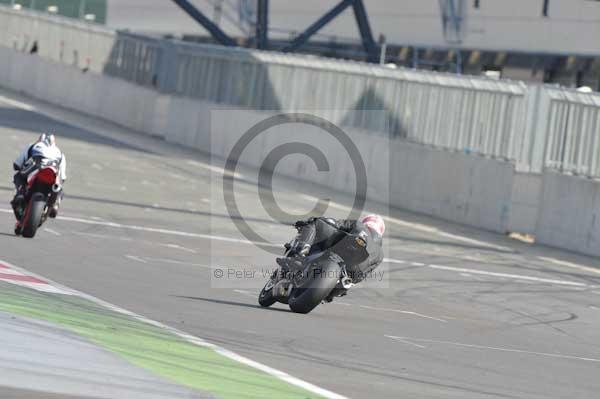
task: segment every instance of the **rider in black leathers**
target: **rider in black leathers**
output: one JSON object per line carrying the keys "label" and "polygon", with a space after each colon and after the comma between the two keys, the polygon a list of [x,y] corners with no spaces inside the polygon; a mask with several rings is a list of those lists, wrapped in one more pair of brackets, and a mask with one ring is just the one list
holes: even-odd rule
{"label": "rider in black leathers", "polygon": [[[357,220],[342,219],[338,220],[323,217],[313,218],[296,222],[295,226],[298,231],[296,238],[290,243],[286,244],[287,254],[303,257],[316,251],[322,251],[331,247],[335,243],[331,241],[338,230],[356,235],[360,235],[366,238],[366,246],[369,256],[366,260],[357,265],[347,265],[347,272],[352,279],[352,283],[355,284],[361,281],[383,261],[382,239],[385,227],[382,217],[375,215],[369,215]],[[348,289],[337,288],[325,299],[330,302],[334,296],[345,296]],[[295,261],[289,258],[279,258],[278,263],[283,266]]]}

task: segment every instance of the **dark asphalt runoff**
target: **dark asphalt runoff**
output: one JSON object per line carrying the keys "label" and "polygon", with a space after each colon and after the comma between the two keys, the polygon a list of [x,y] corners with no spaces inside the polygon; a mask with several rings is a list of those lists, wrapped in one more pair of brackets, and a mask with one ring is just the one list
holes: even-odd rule
{"label": "dark asphalt runoff", "polygon": [[[230,218],[222,199],[221,165],[196,152],[2,91],[0,95],[35,106],[31,110],[0,96],[1,177],[0,196],[0,259],[199,337],[327,389],[352,398],[598,398],[600,384],[600,261],[393,209],[387,223],[386,263],[381,266],[383,281],[372,280],[307,315],[294,314],[281,304],[265,310],[256,305],[263,269],[274,266],[274,256],[245,241]],[[12,198],[11,163],[23,146],[35,139],[40,131],[53,131],[69,160],[65,202],[59,219],[47,223],[33,240],[14,237],[8,202]],[[236,184],[240,211],[253,228],[272,241],[283,244],[294,232],[291,227],[272,221],[258,199],[253,169],[241,169]],[[352,199],[319,188],[278,177],[275,196],[281,208],[298,213],[311,209],[314,204],[308,195],[335,199],[330,215],[344,216],[343,206]]]}

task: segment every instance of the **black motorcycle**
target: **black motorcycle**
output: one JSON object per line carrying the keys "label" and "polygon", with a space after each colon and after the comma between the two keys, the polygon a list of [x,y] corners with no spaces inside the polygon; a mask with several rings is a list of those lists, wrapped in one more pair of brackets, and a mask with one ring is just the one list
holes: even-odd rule
{"label": "black motorcycle", "polygon": [[32,238],[36,235],[37,230],[47,219],[50,211],[62,189],[59,176],[59,162],[38,157],[34,157],[27,161],[19,173],[26,178],[26,183],[23,188],[21,194],[23,198],[22,203],[15,206],[15,212],[18,222],[15,228],[15,234],[28,238]]}
{"label": "black motorcycle", "polygon": [[299,256],[291,250],[287,251],[286,258],[278,260],[279,268],[271,276],[259,295],[259,304],[264,307],[268,307],[277,302],[288,304],[293,312],[306,314],[310,312],[323,301],[330,301],[334,292],[343,292],[352,286],[352,278],[347,269],[359,264],[368,258],[369,254],[366,247],[366,237],[362,235],[355,235],[337,230],[324,250],[311,251],[306,257]]}

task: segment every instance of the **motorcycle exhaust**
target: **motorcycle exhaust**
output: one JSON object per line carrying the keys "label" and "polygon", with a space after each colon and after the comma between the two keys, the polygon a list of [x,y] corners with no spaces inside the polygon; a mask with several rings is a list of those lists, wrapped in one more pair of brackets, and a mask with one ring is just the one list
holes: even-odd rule
{"label": "motorcycle exhaust", "polygon": [[352,280],[350,277],[346,276],[341,279],[341,283],[344,289],[350,289],[354,284],[353,285]]}
{"label": "motorcycle exhaust", "polygon": [[52,190],[54,193],[58,193],[62,190],[62,186],[59,184],[53,184],[52,189]]}

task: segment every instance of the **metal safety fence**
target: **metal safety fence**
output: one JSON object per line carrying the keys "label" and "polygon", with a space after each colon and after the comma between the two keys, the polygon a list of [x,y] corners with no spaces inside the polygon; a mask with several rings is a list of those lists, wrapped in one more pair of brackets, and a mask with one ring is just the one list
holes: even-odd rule
{"label": "metal safety fence", "polygon": [[[201,46],[171,41],[160,49],[163,55],[170,51],[173,59],[168,76],[174,77],[170,84],[161,79],[160,66],[156,68],[158,86],[164,91],[217,103],[264,110],[312,110],[341,124],[389,134],[395,137],[440,147],[512,159],[522,158],[522,141],[519,135],[525,120],[527,87],[521,82],[501,82],[488,79],[387,68],[361,63],[205,45]],[[376,114],[365,112],[352,112],[350,116],[340,115],[335,110],[386,110],[387,120],[371,119]]]}
{"label": "metal safety fence", "polygon": [[574,90],[547,87],[544,94],[548,97],[540,116],[546,124],[545,131],[546,131],[545,166],[563,172],[567,172],[580,175],[600,177],[600,93],[581,93]]}

